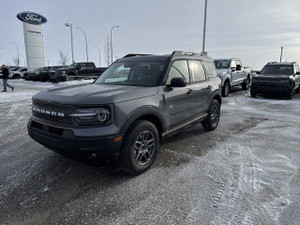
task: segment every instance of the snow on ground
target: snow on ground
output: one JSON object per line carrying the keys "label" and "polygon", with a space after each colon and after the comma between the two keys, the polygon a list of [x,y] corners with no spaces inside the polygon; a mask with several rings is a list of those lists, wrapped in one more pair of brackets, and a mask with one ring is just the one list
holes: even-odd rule
{"label": "snow on ground", "polygon": [[[9,80],[9,84],[10,84],[15,87],[14,91],[12,92],[10,88],[7,88],[8,92],[1,92],[0,95],[0,103],[15,102],[30,100],[32,96],[41,90],[54,88],[67,86],[79,84],[91,83],[95,80],[88,79],[90,80],[76,80],[64,82],[57,83],[45,82],[37,82],[22,80]],[[0,84],[2,87],[2,80],[0,80]]]}

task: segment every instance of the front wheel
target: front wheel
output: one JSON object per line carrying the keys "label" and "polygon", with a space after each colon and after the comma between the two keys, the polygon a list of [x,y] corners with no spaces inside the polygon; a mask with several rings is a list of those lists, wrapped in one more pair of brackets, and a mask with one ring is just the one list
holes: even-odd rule
{"label": "front wheel", "polygon": [[214,99],[211,104],[208,113],[208,115],[204,122],[202,122],[202,125],[205,130],[210,131],[214,130],[218,125],[220,117],[220,103],[215,99]]}
{"label": "front wheel", "polygon": [[255,98],[257,96],[257,92],[255,91],[251,88],[250,93],[251,97]]}
{"label": "front wheel", "polygon": [[156,157],[159,147],[159,135],[157,130],[153,123],[143,120],[138,120],[130,127],[125,136],[121,151],[121,168],[126,172],[132,175],[137,175],[142,173],[149,169],[152,165]]}

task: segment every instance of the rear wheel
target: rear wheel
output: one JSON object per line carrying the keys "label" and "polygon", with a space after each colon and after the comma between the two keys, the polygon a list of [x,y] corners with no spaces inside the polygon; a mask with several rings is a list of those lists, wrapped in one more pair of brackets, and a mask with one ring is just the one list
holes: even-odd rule
{"label": "rear wheel", "polygon": [[127,132],[122,146],[121,155],[121,168],[126,172],[133,175],[137,175],[142,173],[149,169],[152,165],[156,157],[159,147],[159,135],[157,130],[155,126],[151,122],[143,120],[138,120],[131,126]]}
{"label": "rear wheel", "polygon": [[223,88],[222,89],[222,96],[224,97],[228,97],[230,90],[230,86],[229,81],[226,81],[224,84]]}
{"label": "rear wheel", "polygon": [[248,90],[249,88],[249,86],[250,80],[248,76],[243,83],[242,85],[242,89],[244,90]]}
{"label": "rear wheel", "polygon": [[14,74],[12,78],[13,79],[20,79],[21,78],[20,74]]}
{"label": "rear wheel", "polygon": [[215,99],[214,99],[211,104],[208,113],[208,115],[204,122],[202,122],[202,125],[205,130],[210,131],[214,130],[218,125],[220,117],[220,103]]}

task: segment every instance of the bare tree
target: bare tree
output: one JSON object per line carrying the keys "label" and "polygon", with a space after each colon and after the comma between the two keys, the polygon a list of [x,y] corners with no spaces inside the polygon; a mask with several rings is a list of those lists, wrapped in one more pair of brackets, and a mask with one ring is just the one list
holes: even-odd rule
{"label": "bare tree", "polygon": [[69,58],[68,54],[66,54],[61,51],[59,51],[59,59],[58,63],[64,66],[66,66],[68,64]]}
{"label": "bare tree", "polygon": [[104,59],[108,67],[110,65],[111,51],[110,46],[109,35],[107,34],[104,41]]}
{"label": "bare tree", "polygon": [[13,63],[17,66],[19,66],[21,62],[19,57],[15,57],[17,58],[13,58]]}

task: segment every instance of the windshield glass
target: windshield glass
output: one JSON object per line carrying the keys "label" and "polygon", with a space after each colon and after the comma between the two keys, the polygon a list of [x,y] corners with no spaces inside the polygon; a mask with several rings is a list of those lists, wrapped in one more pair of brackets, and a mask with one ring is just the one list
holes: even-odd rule
{"label": "windshield glass", "polygon": [[292,75],[293,73],[293,66],[291,65],[269,65],[265,66],[262,70],[260,74],[264,74],[281,75]]}
{"label": "windshield glass", "polygon": [[230,60],[214,60],[215,65],[217,69],[229,69],[230,65]]}
{"label": "windshield glass", "polygon": [[149,62],[119,62],[115,63],[106,70],[94,83],[105,84],[125,85],[136,86],[154,86],[158,85],[162,72],[166,65],[166,62],[156,62],[153,61]]}

